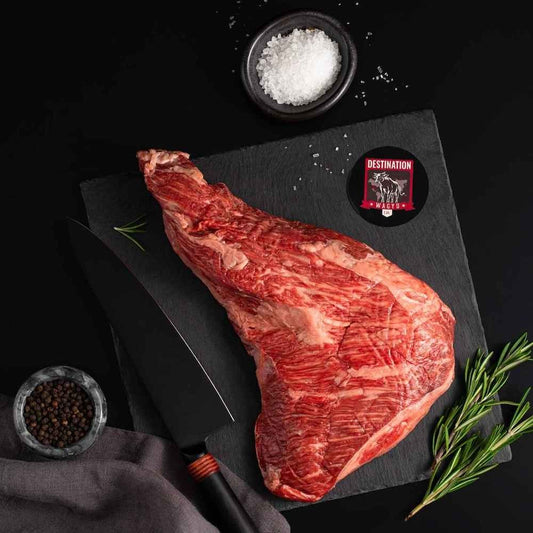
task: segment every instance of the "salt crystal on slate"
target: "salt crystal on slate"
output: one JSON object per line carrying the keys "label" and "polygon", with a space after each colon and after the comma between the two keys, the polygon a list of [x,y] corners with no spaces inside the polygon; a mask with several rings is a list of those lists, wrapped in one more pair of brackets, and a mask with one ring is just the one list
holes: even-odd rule
{"label": "salt crystal on slate", "polygon": [[319,157],[319,153],[316,153],[312,154],[312,157],[315,158]]}
{"label": "salt crystal on slate", "polygon": [[263,90],[277,102],[281,104],[302,105],[308,104],[323,95],[333,84],[337,78],[341,67],[341,57],[339,50],[338,43],[329,38],[323,30],[303,30],[295,29],[288,35],[283,37],[279,34],[271,39],[263,51],[256,67]]}

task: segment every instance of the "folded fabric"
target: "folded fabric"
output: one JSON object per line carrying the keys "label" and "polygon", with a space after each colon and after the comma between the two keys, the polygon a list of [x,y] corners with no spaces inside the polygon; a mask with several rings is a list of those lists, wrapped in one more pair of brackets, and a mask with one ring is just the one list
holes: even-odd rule
{"label": "folded fabric", "polygon": [[[209,510],[204,507],[197,489],[188,474],[177,448],[172,442],[155,436],[108,427],[94,445],[81,456],[66,460],[49,460],[37,455],[23,445],[16,434],[12,419],[12,400],[0,394],[0,528],[3,533],[26,532],[104,532],[211,533],[219,530],[209,522]],[[223,473],[238,497],[252,517],[262,533],[288,533],[291,529],[283,516],[257,494],[244,482],[221,464]]]}

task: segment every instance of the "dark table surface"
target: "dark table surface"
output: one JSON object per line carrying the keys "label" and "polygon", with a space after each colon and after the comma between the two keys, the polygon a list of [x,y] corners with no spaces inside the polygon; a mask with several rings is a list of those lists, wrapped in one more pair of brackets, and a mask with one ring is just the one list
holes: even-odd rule
{"label": "dark table surface", "polygon": [[[295,2],[244,0],[213,3],[197,1],[159,9],[153,4],[116,13],[90,4],[68,12],[46,7],[11,13],[3,23],[3,80],[2,147],[4,201],[2,242],[4,274],[3,305],[7,311],[0,371],[0,391],[12,395],[29,373],[49,364],[67,363],[87,370],[101,383],[110,403],[110,424],[129,429],[131,422],[106,321],[73,266],[60,222],[67,216],[85,218],[77,184],[84,179],[136,168],[135,150],[152,146],[182,149],[199,156],[391,114],[426,108],[435,110],[488,344],[496,349],[528,328],[533,336],[532,244],[533,150],[531,130],[533,119],[532,25],[523,2],[484,3],[480,2]],[[273,17],[296,8],[318,8],[348,23],[359,52],[359,65],[355,83],[339,105],[320,118],[297,124],[278,123],[261,115],[245,97],[238,74],[241,53],[247,37]],[[420,483],[298,509],[286,514],[295,532],[344,531],[388,531],[401,528],[416,531],[474,531],[532,525],[531,497],[533,437],[515,443],[513,460],[485,476],[473,486],[447,497],[404,525],[402,517],[422,495],[426,484]],[[504,395],[515,400],[533,380],[532,364],[513,373]],[[392,81],[374,80],[380,67]]]}

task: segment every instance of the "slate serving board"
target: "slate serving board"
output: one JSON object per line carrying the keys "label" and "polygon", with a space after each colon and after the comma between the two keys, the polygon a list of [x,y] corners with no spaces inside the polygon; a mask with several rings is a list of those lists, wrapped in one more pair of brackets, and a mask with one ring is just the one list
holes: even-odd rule
{"label": "slate serving board", "polygon": [[[430,110],[350,125],[298,137],[201,158],[192,157],[210,183],[224,181],[233,192],[250,204],[277,215],[331,228],[367,243],[406,270],[428,283],[451,308],[456,317],[455,352],[459,370],[478,346],[485,346],[484,335],[434,115]],[[254,422],[260,408],[260,396],[254,373],[254,365],[231,326],[222,307],[218,305],[204,286],[181,262],[173,252],[164,234],[159,206],[146,190],[141,174],[96,179],[81,184],[91,228],[116,252],[140,279],[183,333],[216,384],[237,421],[211,437],[208,443],[210,451],[282,511],[305,504],[275,498],[264,487],[255,457],[253,431]],[[412,152],[426,168],[429,182],[429,193],[424,209],[409,223],[389,228],[370,225],[353,210],[346,193],[346,180],[356,160],[367,151],[380,146],[396,146]],[[462,393],[457,379],[449,391],[443,396],[409,436],[390,452],[366,465],[339,483],[323,500],[333,499],[425,479],[430,461],[429,437],[437,416]],[[119,357],[131,398],[137,428],[155,432],[165,432],[124,354],[117,343]],[[143,253],[111,228],[131,221],[143,213],[147,215],[147,233],[139,237],[148,252]],[[485,421],[485,428],[501,421],[501,411],[495,410]],[[510,448],[499,455],[499,461],[510,460]]]}

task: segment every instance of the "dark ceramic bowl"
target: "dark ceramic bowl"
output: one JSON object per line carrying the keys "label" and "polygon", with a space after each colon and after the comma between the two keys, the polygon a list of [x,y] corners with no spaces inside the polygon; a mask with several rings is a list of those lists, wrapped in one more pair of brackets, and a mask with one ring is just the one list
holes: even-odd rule
{"label": "dark ceramic bowl", "polygon": [[[77,455],[87,450],[95,441],[105,427],[107,416],[107,405],[105,397],[101,389],[94,379],[83,371],[67,366],[56,366],[43,369],[33,374],[19,389],[15,398],[13,409],[14,424],[18,435],[24,444],[41,455],[51,458],[62,459]],[[28,430],[24,418],[24,407],[27,398],[40,383],[57,379],[66,379],[74,382],[84,389],[90,397],[94,405],[94,415],[90,429],[84,437],[69,447],[61,448],[44,445],[35,439]]]}
{"label": "dark ceramic bowl", "polygon": [[[276,118],[287,121],[295,121],[313,118],[325,112],[338,102],[346,92],[354,78],[357,64],[357,55],[355,46],[349,34],[339,21],[325,14],[314,11],[297,11],[276,19],[261,30],[252,39],[246,48],[241,67],[241,76],[246,91],[250,97],[260,108],[264,112]],[[259,77],[256,68],[262,52],[271,38],[278,35],[288,35],[294,28],[303,29],[317,29],[322,30],[332,39],[338,43],[341,60],[341,69],[336,80],[330,89],[318,99],[306,105],[296,106],[289,104],[280,104],[265,93],[259,82]]]}

